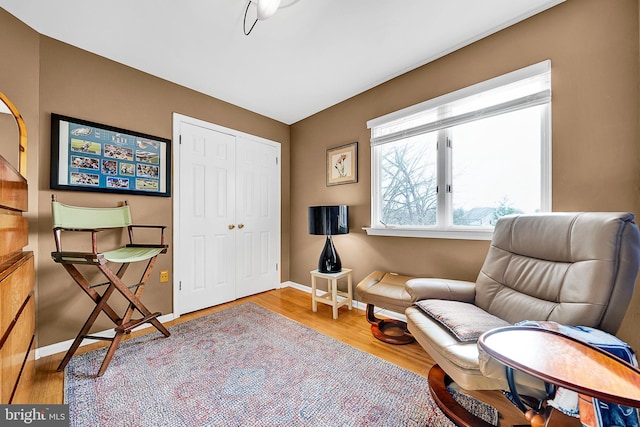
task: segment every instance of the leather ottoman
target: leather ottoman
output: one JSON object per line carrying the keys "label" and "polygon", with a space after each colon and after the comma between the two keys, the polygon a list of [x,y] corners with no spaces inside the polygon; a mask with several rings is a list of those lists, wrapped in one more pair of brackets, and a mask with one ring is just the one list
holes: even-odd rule
{"label": "leather ottoman", "polygon": [[413,342],[415,338],[408,332],[406,322],[393,319],[380,319],[375,317],[374,308],[377,306],[385,309],[404,314],[405,310],[413,304],[414,298],[407,292],[406,285],[407,281],[414,278],[393,273],[374,271],[357,284],[356,291],[359,299],[367,304],[367,319],[371,326],[373,335],[379,340],[393,344],[407,344]]}

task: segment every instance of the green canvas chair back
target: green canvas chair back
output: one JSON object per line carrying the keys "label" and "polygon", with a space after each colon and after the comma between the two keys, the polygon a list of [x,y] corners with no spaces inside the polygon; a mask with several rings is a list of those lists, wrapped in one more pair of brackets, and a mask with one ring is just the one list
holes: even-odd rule
{"label": "green canvas chair back", "polygon": [[85,229],[115,228],[122,227],[126,227],[132,224],[130,211],[127,205],[121,207],[107,208],[97,208],[79,207],[66,205],[53,200],[52,204],[53,224],[54,228]]}

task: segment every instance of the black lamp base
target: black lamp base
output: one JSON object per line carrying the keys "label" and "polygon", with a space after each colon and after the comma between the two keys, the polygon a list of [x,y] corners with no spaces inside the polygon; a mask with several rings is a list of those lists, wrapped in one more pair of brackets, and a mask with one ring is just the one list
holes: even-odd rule
{"label": "black lamp base", "polygon": [[333,244],[331,236],[327,235],[326,241],[322,252],[319,259],[318,266],[318,270],[322,273],[336,273],[341,272],[342,266],[340,258]]}

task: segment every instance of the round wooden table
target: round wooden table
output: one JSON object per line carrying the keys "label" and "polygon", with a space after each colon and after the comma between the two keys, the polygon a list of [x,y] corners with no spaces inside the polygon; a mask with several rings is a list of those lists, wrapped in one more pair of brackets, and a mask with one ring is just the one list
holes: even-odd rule
{"label": "round wooden table", "polygon": [[558,386],[608,402],[634,407],[640,407],[640,370],[615,356],[592,345],[552,330],[528,326],[510,326],[492,330],[482,335],[477,342],[485,352],[510,368],[519,370],[551,384]]}

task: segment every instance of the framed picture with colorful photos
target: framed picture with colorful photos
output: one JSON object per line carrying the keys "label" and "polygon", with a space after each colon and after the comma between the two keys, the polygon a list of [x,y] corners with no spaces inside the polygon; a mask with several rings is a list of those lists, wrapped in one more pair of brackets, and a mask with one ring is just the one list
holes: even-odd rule
{"label": "framed picture with colorful photos", "polygon": [[357,141],[352,143],[333,148],[327,150],[326,155],[326,185],[330,186],[357,182],[358,177],[357,172],[357,160],[358,156],[357,149]]}
{"label": "framed picture with colorful photos", "polygon": [[152,136],[138,132],[56,114],[51,114],[51,170],[50,185],[51,189],[103,192],[120,193],[170,197],[171,173],[170,160],[171,156],[169,139]]}

